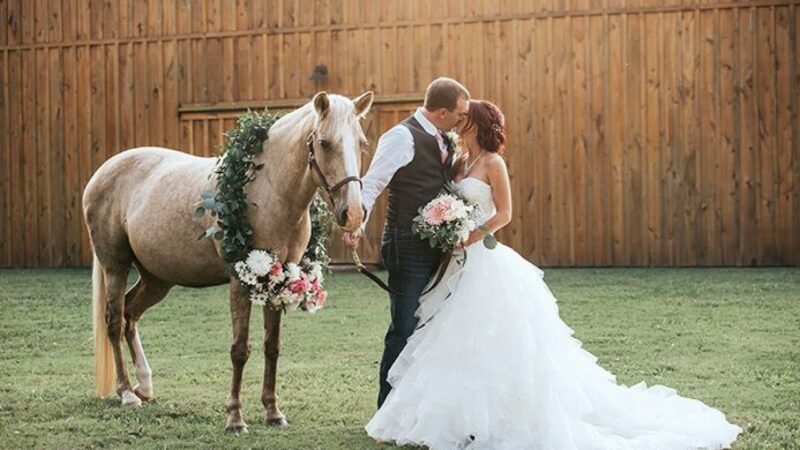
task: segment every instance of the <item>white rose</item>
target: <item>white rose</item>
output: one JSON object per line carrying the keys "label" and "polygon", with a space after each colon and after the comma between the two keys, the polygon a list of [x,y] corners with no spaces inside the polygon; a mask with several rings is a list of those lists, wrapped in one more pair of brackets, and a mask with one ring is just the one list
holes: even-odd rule
{"label": "white rose", "polygon": [[468,239],[470,234],[470,230],[466,228],[462,228],[460,229],[459,229],[457,234],[461,242],[466,242]]}

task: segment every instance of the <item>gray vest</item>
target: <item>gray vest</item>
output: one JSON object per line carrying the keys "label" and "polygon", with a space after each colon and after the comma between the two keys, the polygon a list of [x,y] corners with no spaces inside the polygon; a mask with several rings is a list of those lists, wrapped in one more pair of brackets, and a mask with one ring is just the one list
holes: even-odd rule
{"label": "gray vest", "polygon": [[[446,183],[451,180],[450,171],[452,164],[452,150],[449,154],[447,160],[443,163],[441,159],[441,152],[436,138],[430,135],[414,117],[411,116],[400,123],[411,131],[414,143],[414,156],[411,162],[397,171],[388,185],[388,206],[386,222],[386,228],[393,228],[410,229],[414,217],[418,214],[418,210],[436,197]],[[445,142],[449,143],[445,135]]]}

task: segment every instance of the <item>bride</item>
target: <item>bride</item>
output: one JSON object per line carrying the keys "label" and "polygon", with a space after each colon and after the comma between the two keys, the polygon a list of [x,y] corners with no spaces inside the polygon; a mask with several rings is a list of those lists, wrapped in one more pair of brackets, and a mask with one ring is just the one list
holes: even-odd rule
{"label": "bride", "polygon": [[470,101],[468,119],[458,129],[466,153],[456,166],[456,185],[463,196],[483,209],[482,225],[463,246],[467,256],[463,266],[452,261],[439,285],[420,299],[419,326],[390,370],[388,379],[393,388],[385,402],[365,428],[375,440],[428,446],[433,449],[506,450],[670,450],[727,448],[742,430],[727,421],[722,413],[696,400],[679,396],[674,389],[659,385],[647,387],[643,382],[631,387],[616,384],[615,377],[597,364],[597,358],[585,350],[559,316],[556,301],[542,278],[543,272],[502,243],[490,250],[481,242],[486,234],[493,233],[511,221],[511,196],[505,164],[500,154],[505,140],[504,118],[498,107],[486,101]]}

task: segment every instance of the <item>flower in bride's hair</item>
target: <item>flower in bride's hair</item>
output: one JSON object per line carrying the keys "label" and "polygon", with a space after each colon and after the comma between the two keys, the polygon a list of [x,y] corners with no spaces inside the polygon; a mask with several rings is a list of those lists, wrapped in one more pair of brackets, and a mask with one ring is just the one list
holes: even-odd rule
{"label": "flower in bride's hair", "polygon": [[499,124],[495,123],[494,122],[491,126],[492,129],[495,133],[500,134],[502,130],[501,126]]}
{"label": "flower in bride's hair", "polygon": [[248,256],[246,262],[252,272],[258,277],[267,275],[272,267],[274,260],[270,254],[263,250],[252,250]]}

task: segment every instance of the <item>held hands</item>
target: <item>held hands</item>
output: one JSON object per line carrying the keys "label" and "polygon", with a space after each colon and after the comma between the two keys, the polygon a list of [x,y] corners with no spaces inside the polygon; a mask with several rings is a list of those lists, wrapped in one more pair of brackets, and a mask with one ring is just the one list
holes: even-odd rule
{"label": "held hands", "polygon": [[342,241],[349,247],[353,249],[357,248],[362,235],[362,231],[359,227],[356,231],[343,233],[342,237]]}

